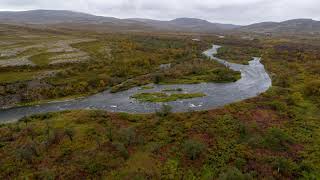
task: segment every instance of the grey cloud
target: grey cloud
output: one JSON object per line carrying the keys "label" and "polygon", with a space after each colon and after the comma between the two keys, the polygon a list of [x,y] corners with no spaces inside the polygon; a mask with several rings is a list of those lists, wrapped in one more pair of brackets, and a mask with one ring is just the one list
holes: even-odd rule
{"label": "grey cloud", "polygon": [[173,19],[179,17],[187,17],[202,18],[214,22],[242,24],[247,24],[264,21],[279,21],[296,18],[307,18],[320,19],[320,12],[318,9],[320,6],[320,0],[233,0],[163,0],[159,1],[147,0],[53,0],[0,0],[0,10],[20,10],[43,9],[62,9],[86,12],[98,15],[102,15],[123,18],[135,17],[144,18],[162,19],[164,20]]}

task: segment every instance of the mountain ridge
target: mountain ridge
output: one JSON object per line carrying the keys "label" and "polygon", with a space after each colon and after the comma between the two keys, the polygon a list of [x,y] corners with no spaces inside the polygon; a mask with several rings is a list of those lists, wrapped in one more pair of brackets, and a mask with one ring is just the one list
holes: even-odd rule
{"label": "mountain ridge", "polygon": [[232,31],[242,32],[263,33],[320,33],[320,21],[309,19],[293,19],[280,22],[263,22],[240,26],[240,25],[229,24],[209,22],[208,20],[184,17],[171,20],[159,20],[140,18],[130,18],[122,19],[113,17],[99,16],[86,13],[66,10],[48,10],[38,9],[40,10],[20,11],[0,11],[0,23],[5,24],[22,24],[61,25],[65,26],[70,23],[70,27],[75,24],[75,28],[80,27],[80,25],[86,25],[90,24],[103,29],[117,29],[141,31],[145,30],[156,31],[175,31],[209,33]]}

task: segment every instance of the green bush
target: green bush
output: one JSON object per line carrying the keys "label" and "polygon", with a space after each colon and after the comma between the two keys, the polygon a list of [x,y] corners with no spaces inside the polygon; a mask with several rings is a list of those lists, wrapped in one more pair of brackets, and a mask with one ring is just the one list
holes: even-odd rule
{"label": "green bush", "polygon": [[294,173],[297,169],[298,168],[297,164],[292,161],[292,160],[281,157],[278,157],[274,159],[272,163],[273,168],[280,173],[285,175],[286,174],[294,174]]}
{"label": "green bush", "polygon": [[155,74],[153,77],[153,80],[154,84],[159,84],[164,78],[164,76],[163,75],[158,73],[159,74]]}
{"label": "green bush", "polygon": [[41,179],[52,180],[56,179],[56,176],[54,171],[53,170],[45,169],[37,173],[35,180],[36,179]]}
{"label": "green bush", "polygon": [[232,167],[230,168],[229,168],[224,172],[220,174],[218,179],[221,180],[247,180],[254,179],[248,174],[243,174],[239,169]]}
{"label": "green bush", "polygon": [[73,141],[74,133],[75,133],[73,128],[68,127],[64,129],[65,136],[66,135],[69,137],[70,141]]}
{"label": "green bush", "polygon": [[307,95],[310,96],[320,96],[320,80],[316,79],[318,80],[313,80],[309,82],[305,85],[305,90]]}
{"label": "green bush", "polygon": [[301,104],[303,101],[303,97],[301,93],[299,92],[295,92],[289,96],[288,103],[292,105],[301,105]]}
{"label": "green bush", "polygon": [[18,121],[21,122],[22,122],[26,124],[27,127],[28,123],[32,121],[32,118],[30,117],[23,117],[23,118]]}
{"label": "green bush", "polygon": [[274,128],[270,128],[267,132],[264,138],[263,143],[266,148],[269,148],[273,150],[280,151],[287,150],[289,145],[293,143],[293,139],[286,133],[281,130],[282,129]]}
{"label": "green bush", "polygon": [[110,126],[108,129],[107,127],[106,134],[106,135],[109,141],[112,142],[113,142],[113,130]]}
{"label": "green bush", "polygon": [[84,168],[86,172],[87,172],[92,175],[95,175],[100,173],[106,168],[104,164],[100,163],[95,160],[90,160],[90,161],[86,163]]}
{"label": "green bush", "polygon": [[178,172],[179,168],[178,170],[179,165],[178,161],[171,159],[169,159],[165,164],[162,170],[161,175],[162,176],[161,179],[179,179],[178,176],[179,176]]}
{"label": "green bush", "polygon": [[35,157],[39,156],[38,151],[36,148],[36,145],[32,142],[30,143],[29,143],[25,145],[21,148],[18,149],[16,153],[17,153],[18,159],[23,160],[29,163],[33,161],[34,157]]}
{"label": "green bush", "polygon": [[50,134],[47,142],[48,144],[48,146],[53,145],[55,145],[60,144],[60,143],[63,139],[65,135],[64,130],[62,129],[53,129],[51,134]]}
{"label": "green bush", "polygon": [[126,129],[121,129],[119,133],[119,138],[120,142],[121,142],[127,146],[129,146],[135,143],[136,135],[136,133],[134,129],[132,128],[124,128]]}
{"label": "green bush", "polygon": [[129,153],[124,144],[123,143],[115,142],[117,143],[113,143],[113,145],[120,154],[124,159],[128,159],[129,157]]}
{"label": "green bush", "polygon": [[205,145],[202,143],[198,141],[192,140],[187,140],[183,145],[183,149],[186,155],[189,159],[194,160],[198,158],[199,158],[199,156],[203,153],[205,149]]}
{"label": "green bush", "polygon": [[239,169],[243,168],[243,166],[245,166],[247,162],[246,159],[241,158],[237,158],[235,161],[235,166]]}
{"label": "green bush", "polygon": [[159,110],[161,111],[157,111],[156,114],[157,116],[164,117],[169,115],[172,111],[172,107],[168,105],[162,105],[161,109]]}
{"label": "green bush", "polygon": [[275,110],[282,113],[287,111],[288,109],[287,104],[283,102],[276,100],[273,101],[268,104]]}

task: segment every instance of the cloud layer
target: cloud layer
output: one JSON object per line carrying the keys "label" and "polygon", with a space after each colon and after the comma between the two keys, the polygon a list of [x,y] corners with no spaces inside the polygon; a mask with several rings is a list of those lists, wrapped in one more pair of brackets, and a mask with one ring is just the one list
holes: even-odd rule
{"label": "cloud layer", "polygon": [[179,17],[190,17],[206,19],[213,22],[231,23],[238,24],[249,24],[264,21],[279,21],[297,18],[311,18],[320,20],[320,13],[319,9],[320,5],[320,0],[223,0],[163,0],[159,1],[147,0],[53,0],[0,0],[0,10],[21,10],[44,9],[58,9],[80,11],[100,15],[117,17],[122,18],[130,18],[135,17],[167,20]]}

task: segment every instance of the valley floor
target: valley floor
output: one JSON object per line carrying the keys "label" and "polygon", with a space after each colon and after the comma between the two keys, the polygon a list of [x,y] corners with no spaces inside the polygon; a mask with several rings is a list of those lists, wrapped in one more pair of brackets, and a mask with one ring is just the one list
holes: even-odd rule
{"label": "valley floor", "polygon": [[[201,43],[190,41],[190,36],[150,35],[107,35],[103,40],[77,43],[69,46],[89,55],[89,61],[60,65],[39,65],[22,68],[17,67],[1,68],[1,73],[23,73],[13,79],[9,74],[2,79],[1,99],[16,94],[20,96],[10,104],[63,97],[84,93],[93,93],[109,87],[116,92],[132,87],[140,86],[151,83],[169,83],[176,80],[197,79],[201,75],[208,76],[207,67],[215,67],[225,72],[225,67],[218,64],[196,63],[203,58],[199,53],[208,48],[212,42],[226,47],[221,54],[221,58],[230,59],[236,62],[241,62],[234,57],[253,57],[258,52],[262,54],[262,60],[272,79],[273,87],[258,97],[229,105],[219,109],[197,112],[173,113],[168,105],[155,114],[131,114],[89,110],[68,111],[43,114],[22,118],[18,123],[0,125],[0,179],[20,178],[59,179],[99,178],[116,179],[289,179],[320,179],[320,129],[319,125],[320,115],[320,43],[310,38],[271,38],[259,37],[253,41],[234,37],[218,38],[214,36],[205,37]],[[34,78],[34,74],[56,71],[39,79]],[[161,69],[160,65],[172,63],[170,69]],[[97,39],[102,35],[90,34],[90,39]],[[31,90],[38,89],[30,93],[25,89]]]}

